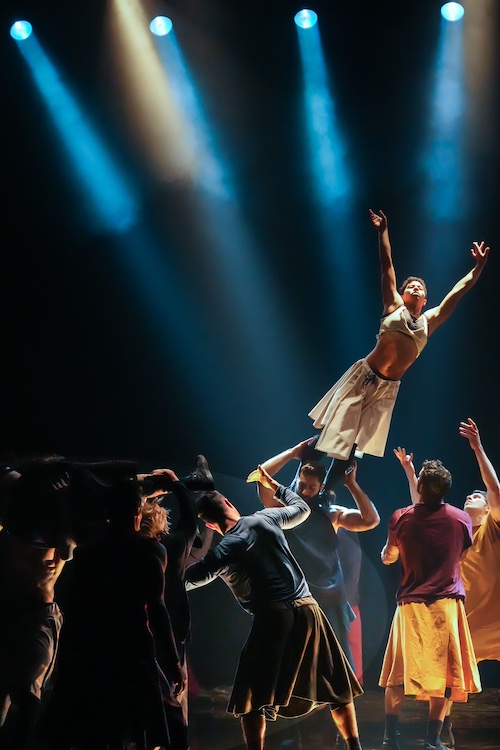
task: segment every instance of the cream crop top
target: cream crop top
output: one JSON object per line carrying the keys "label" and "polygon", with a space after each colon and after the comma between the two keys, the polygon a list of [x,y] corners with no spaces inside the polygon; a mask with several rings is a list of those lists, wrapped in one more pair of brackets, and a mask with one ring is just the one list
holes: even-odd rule
{"label": "cream crop top", "polygon": [[391,313],[381,319],[380,329],[377,338],[387,331],[397,331],[412,338],[417,348],[417,358],[426,345],[428,338],[428,321],[424,313],[415,319],[409,312],[405,305],[402,305]]}

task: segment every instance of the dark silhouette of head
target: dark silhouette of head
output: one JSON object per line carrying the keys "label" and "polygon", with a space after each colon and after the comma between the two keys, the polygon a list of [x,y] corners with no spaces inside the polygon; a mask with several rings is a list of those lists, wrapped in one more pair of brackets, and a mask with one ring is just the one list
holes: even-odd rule
{"label": "dark silhouette of head", "polygon": [[205,522],[222,525],[226,517],[227,503],[226,498],[220,493],[216,491],[199,492],[197,498],[196,505],[198,516]]}

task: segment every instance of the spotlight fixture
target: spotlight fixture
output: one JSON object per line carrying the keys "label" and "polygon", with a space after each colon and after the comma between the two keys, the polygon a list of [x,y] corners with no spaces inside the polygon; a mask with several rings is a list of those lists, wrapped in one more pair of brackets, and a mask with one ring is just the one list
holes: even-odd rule
{"label": "spotlight fixture", "polygon": [[464,15],[464,10],[463,6],[459,3],[455,2],[447,2],[441,9],[441,13],[444,19],[452,22],[460,20]]}
{"label": "spotlight fixture", "polygon": [[31,23],[28,21],[22,20],[18,20],[11,26],[10,30],[10,34],[14,39],[18,41],[22,41],[28,38],[31,34],[33,29]]}
{"label": "spotlight fixture", "polygon": [[317,22],[318,18],[317,14],[313,11],[308,9],[303,9],[294,16],[294,20],[297,26],[301,28],[306,29],[313,27]]}
{"label": "spotlight fixture", "polygon": [[157,36],[165,36],[171,32],[173,25],[171,19],[165,16],[156,16],[151,22],[149,27],[151,32]]}

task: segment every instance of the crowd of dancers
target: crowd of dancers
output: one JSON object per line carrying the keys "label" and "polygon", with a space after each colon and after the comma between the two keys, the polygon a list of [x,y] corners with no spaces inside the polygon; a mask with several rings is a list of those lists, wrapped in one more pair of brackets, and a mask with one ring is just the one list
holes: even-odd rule
{"label": "crowd of dancers", "polygon": [[[461,297],[476,283],[487,261],[489,247],[475,241],[471,253],[474,265],[437,306],[423,313],[427,295],[424,280],[410,276],[398,290],[385,214],[370,212],[371,222],[378,233],[384,310],[376,345],[366,357],[353,365],[309,413],[320,433],[263,462],[247,479],[256,482],[263,509],[245,516],[217,490],[206,459],[200,455],[192,472],[181,479],[169,468],[138,475],[135,463],[127,461],[76,462],[59,455],[7,463],[0,468],[0,743],[7,750],[123,750],[189,750],[186,653],[190,627],[188,592],[221,577],[253,621],[240,657],[227,710],[240,718],[248,750],[264,750],[267,720],[302,716],[323,705],[331,712],[332,726],[348,750],[361,749],[354,700],[362,691],[361,647],[352,627],[360,610],[348,583],[359,575],[357,533],[373,529],[381,522],[376,507],[358,483],[357,457],[365,453],[383,457],[400,378],[416,359],[437,327],[447,319]],[[381,557],[384,564],[402,562],[397,604],[379,682],[385,690],[385,731],[380,745],[387,750],[400,750],[398,720],[405,694],[430,702],[425,750],[454,746],[450,715],[452,703],[481,690],[477,662],[500,659],[500,484],[472,419],[458,427],[476,457],[485,489],[470,493],[462,511],[444,501],[452,476],[439,460],[425,461],[417,476],[412,454],[399,447],[395,452],[408,478],[411,503],[393,513]],[[333,487],[341,479],[352,496],[356,508],[337,505]],[[288,488],[274,478],[290,461],[298,461],[296,477]],[[65,582],[62,608],[56,584],[64,569]],[[351,537],[342,563],[342,536]],[[176,506],[174,522],[164,508]],[[322,460],[327,454],[332,460],[327,470]],[[213,546],[211,531],[222,536]]]}

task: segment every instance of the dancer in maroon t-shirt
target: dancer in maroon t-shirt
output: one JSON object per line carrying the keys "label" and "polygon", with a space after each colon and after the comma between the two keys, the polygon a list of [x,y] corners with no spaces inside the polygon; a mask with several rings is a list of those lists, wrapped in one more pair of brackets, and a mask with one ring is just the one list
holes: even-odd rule
{"label": "dancer in maroon t-shirt", "polygon": [[429,720],[424,750],[445,748],[439,739],[443,721],[451,701],[466,701],[469,693],[480,692],[480,682],[463,602],[465,593],[459,570],[459,562],[472,544],[470,519],[466,513],[444,502],[443,497],[451,485],[451,474],[439,460],[424,461],[418,480],[419,502],[398,510],[390,518],[388,540],[381,553],[382,560],[387,566],[401,559],[401,575],[397,598],[398,603],[385,655],[379,684],[386,689],[385,702],[386,721],[383,749],[399,750],[397,739],[397,724],[405,693],[429,702]]}

